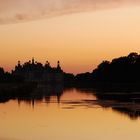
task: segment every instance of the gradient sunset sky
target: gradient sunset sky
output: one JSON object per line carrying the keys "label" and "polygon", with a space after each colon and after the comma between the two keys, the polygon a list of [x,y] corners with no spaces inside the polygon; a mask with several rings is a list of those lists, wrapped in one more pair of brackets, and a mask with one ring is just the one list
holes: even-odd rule
{"label": "gradient sunset sky", "polygon": [[88,71],[92,71],[102,60],[110,60],[115,57],[118,57],[122,55],[126,55],[131,52],[140,52],[140,0],[0,0],[0,66],[4,68],[9,71],[13,69],[18,60],[21,60],[21,63],[27,61],[33,57],[38,61],[44,63],[48,60],[52,66],[56,65],[57,60],[60,60],[62,67],[66,72],[77,73]]}

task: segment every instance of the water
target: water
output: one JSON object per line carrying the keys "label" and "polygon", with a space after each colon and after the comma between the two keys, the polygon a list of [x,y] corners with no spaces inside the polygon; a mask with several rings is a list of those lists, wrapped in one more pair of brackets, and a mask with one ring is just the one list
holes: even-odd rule
{"label": "water", "polygon": [[[32,97],[18,97],[14,99],[9,99],[1,103],[0,104],[0,140],[63,140],[124,140],[139,140],[140,136],[139,129],[140,131],[139,108],[139,103],[127,102],[120,102],[112,100],[106,100],[97,98],[94,91],[90,90],[80,90],[74,89],[64,90],[60,87],[54,88],[49,87],[49,88],[40,87],[40,88],[32,93]],[[44,95],[45,91],[48,94]],[[39,95],[37,94],[42,93]]]}

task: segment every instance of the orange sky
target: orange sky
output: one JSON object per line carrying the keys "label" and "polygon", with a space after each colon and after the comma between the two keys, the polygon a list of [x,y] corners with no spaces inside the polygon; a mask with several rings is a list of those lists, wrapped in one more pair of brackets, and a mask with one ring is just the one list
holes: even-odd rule
{"label": "orange sky", "polygon": [[140,51],[140,38],[139,40],[140,32],[140,6],[124,6],[119,8],[99,10],[91,12],[83,12],[75,14],[70,14],[36,21],[24,22],[24,23],[0,25],[0,65],[9,71],[14,68],[14,66],[19,59],[23,62],[30,59],[34,56],[37,60],[43,63],[47,60],[55,67],[57,60],[60,60],[62,67],[66,72],[79,73],[79,72],[92,71],[101,61],[106,59],[110,60],[115,57],[118,57],[122,55],[126,55],[130,52],[135,51],[139,53]]}

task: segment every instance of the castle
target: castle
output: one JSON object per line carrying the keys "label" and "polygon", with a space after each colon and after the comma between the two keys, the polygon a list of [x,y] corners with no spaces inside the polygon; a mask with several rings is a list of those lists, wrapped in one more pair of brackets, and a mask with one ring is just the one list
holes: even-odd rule
{"label": "castle", "polygon": [[57,67],[51,67],[49,62],[47,60],[45,64],[46,65],[44,65],[40,63],[35,61],[33,57],[32,60],[32,61],[25,62],[23,65],[21,65],[19,60],[18,63],[15,67],[15,70],[12,71],[12,74],[18,76],[20,76],[24,78],[24,81],[28,82],[32,82],[49,83],[62,83],[63,81],[63,71],[60,66],[60,62],[58,60],[57,65]]}

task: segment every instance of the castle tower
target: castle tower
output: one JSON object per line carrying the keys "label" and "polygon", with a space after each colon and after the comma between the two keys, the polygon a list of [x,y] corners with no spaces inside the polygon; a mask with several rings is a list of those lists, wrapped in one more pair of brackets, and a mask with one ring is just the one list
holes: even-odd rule
{"label": "castle tower", "polygon": [[57,68],[61,68],[60,65],[60,61],[57,61]]}
{"label": "castle tower", "polygon": [[33,56],[32,60],[32,64],[35,64],[35,61]]}
{"label": "castle tower", "polygon": [[49,62],[47,61],[46,60],[46,65],[49,66]]}
{"label": "castle tower", "polygon": [[20,61],[18,61],[18,67],[21,66]]}
{"label": "castle tower", "polygon": [[15,67],[15,71],[16,69],[17,71],[23,67],[21,65],[19,60],[18,63]]}
{"label": "castle tower", "polygon": [[46,61],[45,66],[46,68],[50,68],[50,64],[49,61]]}

